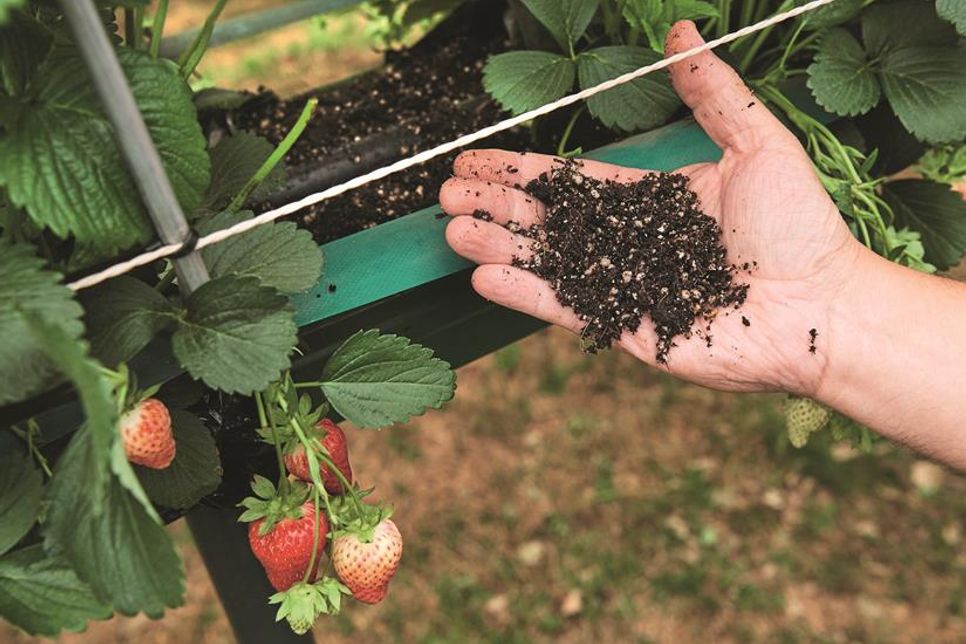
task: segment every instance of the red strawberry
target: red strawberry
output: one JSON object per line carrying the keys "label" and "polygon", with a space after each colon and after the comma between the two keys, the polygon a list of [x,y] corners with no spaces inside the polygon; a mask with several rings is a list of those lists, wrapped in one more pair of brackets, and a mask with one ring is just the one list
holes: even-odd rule
{"label": "red strawberry", "polygon": [[[352,482],[352,472],[349,460],[346,437],[342,429],[331,420],[323,419],[316,427],[314,435],[328,452],[329,457],[348,482]],[[285,466],[289,472],[301,480],[307,482],[311,482],[308,459],[303,445],[299,443],[284,457]],[[320,460],[320,474],[326,491],[334,495],[339,495],[344,493],[343,487],[339,478],[331,469]]]}
{"label": "red strawberry", "polygon": [[386,596],[389,584],[398,569],[402,555],[403,545],[401,534],[393,521],[384,518],[374,529],[371,541],[365,542],[359,536],[352,534],[340,535],[333,540],[332,553],[332,560],[335,571],[357,600],[370,604],[378,603]]}
{"label": "red strawberry", "polygon": [[160,400],[149,398],[134,406],[120,418],[119,429],[127,459],[131,462],[155,469],[163,469],[168,467],[175,457],[176,447],[172,431],[171,420],[168,409]]}
{"label": "red strawberry", "polygon": [[[283,591],[302,580],[310,562],[314,535],[313,517],[315,513],[314,503],[307,501],[288,514],[293,515],[280,519],[265,535],[259,534],[265,518],[253,521],[249,526],[248,536],[251,549],[263,566],[272,585],[278,591]],[[319,513],[318,518],[319,534],[316,558],[309,580],[313,579],[317,572],[324,552],[329,525],[324,513]]]}

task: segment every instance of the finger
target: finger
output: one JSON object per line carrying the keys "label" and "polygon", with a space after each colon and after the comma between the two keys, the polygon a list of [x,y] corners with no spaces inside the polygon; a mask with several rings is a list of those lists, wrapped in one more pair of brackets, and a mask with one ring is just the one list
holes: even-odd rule
{"label": "finger", "polygon": [[486,181],[456,177],[452,177],[444,183],[440,191],[440,203],[445,213],[452,215],[471,215],[481,210],[492,215],[495,222],[504,225],[510,222],[515,222],[525,228],[542,222],[546,213],[546,207],[538,200],[517,189]]}
{"label": "finger", "polygon": [[472,282],[475,290],[482,296],[503,306],[517,310],[552,324],[563,327],[576,333],[580,331],[584,325],[572,310],[564,307],[557,301],[555,293],[546,282],[530,272],[515,267],[503,265],[485,265],[480,267],[473,273]]}
{"label": "finger", "polygon": [[[565,162],[561,157],[525,152],[516,152],[500,150],[471,150],[459,154],[454,163],[454,174],[459,177],[494,182],[513,187],[524,188],[527,184],[545,173],[550,173]],[[596,179],[623,182],[639,181],[648,171],[630,168],[589,160],[580,160],[582,174]]]}
{"label": "finger", "polygon": [[[705,131],[719,147],[742,151],[782,144],[795,139],[767,107],[757,99],[735,71],[709,50],[671,65],[670,70],[673,86],[682,99],[692,110],[696,119]],[[704,41],[692,21],[679,21],[672,26],[666,38],[665,55],[672,55],[702,45]]]}
{"label": "finger", "polygon": [[445,235],[447,242],[457,254],[478,264],[511,264],[515,258],[528,259],[532,256],[530,240],[499,225],[465,216],[460,216],[454,218],[446,227]]}

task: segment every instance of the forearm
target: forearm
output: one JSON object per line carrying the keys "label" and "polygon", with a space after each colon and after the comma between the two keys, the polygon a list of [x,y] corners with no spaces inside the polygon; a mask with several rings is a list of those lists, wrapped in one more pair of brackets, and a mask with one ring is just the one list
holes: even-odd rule
{"label": "forearm", "polygon": [[900,442],[959,469],[966,469],[966,391],[963,377],[966,372],[966,284],[915,272],[891,263],[868,252],[860,256],[855,273],[834,305],[824,349],[827,353],[827,366],[815,396],[819,401],[864,424],[889,439]]}

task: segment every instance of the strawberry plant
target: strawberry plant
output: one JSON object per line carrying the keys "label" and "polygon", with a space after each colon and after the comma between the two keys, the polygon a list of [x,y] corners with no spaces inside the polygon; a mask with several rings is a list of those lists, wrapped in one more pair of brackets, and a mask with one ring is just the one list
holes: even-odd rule
{"label": "strawberry plant", "polygon": [[[924,272],[949,269],[966,254],[966,202],[949,186],[963,176],[962,145],[966,137],[966,68],[963,55],[966,16],[957,0],[842,0],[735,42],[720,54],[743,74],[762,100],[799,133],[822,181],[856,236],[866,245],[888,259]],[[524,48],[490,57],[485,70],[485,88],[499,103],[517,114],[658,60],[663,51],[663,37],[674,20],[694,19],[706,36],[720,36],[802,3],[795,0],[747,0],[739,4],[726,0],[520,0],[512,5]],[[679,104],[666,79],[652,74],[593,97],[573,113],[559,140],[558,154],[567,153],[572,132],[584,109],[608,129],[639,132],[660,125],[676,112]],[[811,432],[829,424],[836,436],[867,447],[873,439],[867,429],[804,400],[791,400],[787,406],[789,435],[794,444],[802,446]],[[802,78],[821,115],[788,98]],[[924,178],[900,179],[891,175],[916,163]]]}
{"label": "strawberry plant", "polygon": [[[296,625],[322,610],[312,602],[324,596],[327,611],[337,606],[343,585],[310,578],[332,533],[361,534],[385,512],[361,504],[363,493],[352,486],[346,455],[333,444],[334,425],[315,426],[329,408],[362,427],[382,427],[439,406],[454,394],[454,372],[428,350],[396,336],[362,332],[343,343],[314,383],[292,383],[287,375],[298,339],[290,296],[316,284],[323,269],[322,252],[309,233],[286,221],[264,226],[199,251],[211,279],[190,290],[173,262],[161,261],[79,292],[65,285],[93,269],[140,251],[155,238],[150,212],[119,143],[125,126],[111,119],[94,81],[107,70],[89,66],[79,46],[82,35],[53,2],[0,2],[0,275],[0,404],[6,409],[0,429],[0,616],[30,633],[53,636],[116,613],[156,617],[184,602],[184,572],[158,508],[185,511],[220,486],[222,468],[215,440],[179,387],[155,376],[140,387],[134,363],[151,366],[152,356],[169,355],[188,380],[207,390],[257,397],[268,415],[259,429],[275,432],[304,481],[281,479],[277,488],[260,478],[256,485],[264,503],[249,506],[255,554],[268,563],[281,546],[269,539],[274,530],[290,542],[298,530],[318,547],[272,576],[278,586],[303,581],[282,606]],[[193,92],[190,83],[225,1],[215,3],[194,43],[175,61],[158,56],[168,2],[161,0],[150,28],[144,18],[144,0],[96,2],[106,38],[121,67],[181,210],[200,235],[253,217],[250,207],[284,180],[283,158],[314,113],[311,99],[280,145],[241,132],[208,139],[199,123],[197,104],[211,101],[211,94]],[[47,412],[72,392],[83,412],[78,420]],[[357,503],[341,512],[318,505],[331,494],[345,494]],[[309,397],[294,394],[297,386],[327,401],[313,409]],[[115,18],[123,10],[123,31]]]}

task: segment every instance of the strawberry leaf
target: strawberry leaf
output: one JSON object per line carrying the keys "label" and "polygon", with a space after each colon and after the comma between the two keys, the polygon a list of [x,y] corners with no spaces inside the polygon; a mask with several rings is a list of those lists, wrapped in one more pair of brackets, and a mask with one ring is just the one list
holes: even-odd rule
{"label": "strawberry leaf", "polygon": [[33,526],[40,511],[43,489],[43,478],[27,452],[7,452],[0,457],[0,555],[15,545]]}
{"label": "strawberry leaf", "polygon": [[205,425],[194,415],[181,410],[171,410],[172,426],[176,447],[175,457],[170,466],[161,470],[137,466],[133,467],[150,499],[161,506],[178,509],[187,509],[196,504],[201,498],[217,489],[221,482],[222,468],[215,440]]}
{"label": "strawberry leaf", "polygon": [[80,580],[72,569],[62,560],[46,555],[42,545],[38,544],[6,554],[0,560],[0,614],[3,618],[31,635],[56,636],[63,630],[82,631],[89,619],[107,619],[112,613],[110,606],[94,598],[89,587]]}
{"label": "strawberry leaf", "polygon": [[959,34],[966,35],[966,4],[961,0],[936,0],[936,6],[937,14],[942,18],[954,24]]}
{"label": "strawberry leaf", "polygon": [[[0,185],[5,185],[10,202],[25,209],[36,224],[64,238],[72,235],[79,244],[107,253],[147,240],[154,234],[141,199],[117,146],[113,129],[102,111],[81,56],[69,47],[56,48],[34,75],[25,92],[15,97],[20,108],[0,139]],[[153,59],[146,53],[124,48],[117,52],[138,105],[182,207],[189,212],[199,204],[209,179],[210,168],[205,139],[198,123],[189,90],[169,62]]]}
{"label": "strawberry leaf", "polygon": [[394,335],[380,335],[377,329],[358,333],[346,340],[333,354],[324,368],[321,379],[321,387],[331,406],[348,420],[362,427],[380,428],[394,423],[405,422],[412,416],[422,414],[427,408],[438,408],[453,397],[455,389],[455,374],[447,363],[433,356],[432,350],[409,342],[407,338]]}
{"label": "strawberry leaf", "polygon": [[584,33],[597,10],[599,5],[599,0],[520,0],[527,9],[552,35],[563,51],[572,51],[573,46]]}
{"label": "strawberry leaf", "polygon": [[45,354],[43,340],[32,333],[31,325],[23,314],[27,313],[59,326],[61,332],[73,341],[81,334],[83,327],[79,319],[82,312],[71,291],[59,283],[61,278],[57,273],[43,270],[44,261],[33,255],[33,250],[30,246],[0,243],[0,316],[0,405],[21,400],[52,384],[56,378],[56,367]]}
{"label": "strawberry leaf", "polygon": [[484,70],[483,84],[486,91],[506,109],[516,114],[522,113],[558,99],[568,93],[573,87],[576,71],[572,60],[552,53],[539,51],[515,51],[492,56],[488,61]]}
{"label": "strawberry leaf", "polygon": [[[587,104],[591,114],[608,127],[629,131],[641,130],[655,127],[665,122],[681,103],[666,76],[648,75],[589,98]],[[578,58],[578,75],[581,88],[586,89],[659,60],[662,56],[651,50],[640,47],[622,46],[606,46],[583,52]]]}
{"label": "strawberry leaf", "polygon": [[829,111],[842,116],[853,116],[866,113],[879,102],[881,95],[880,87],[860,43],[846,29],[832,29],[823,36],[814,62],[808,68],[809,79],[807,83],[818,103]]}
{"label": "strawberry leaf", "polygon": [[292,318],[292,310],[288,300],[274,289],[260,285],[257,277],[224,275],[206,283],[192,293],[187,302],[187,315],[179,321],[173,337],[174,354],[192,376],[205,382],[208,386],[231,393],[249,393],[262,390],[289,366],[289,355],[295,345],[297,328]]}
{"label": "strawberry leaf", "polygon": [[[308,231],[297,228],[294,222],[280,222],[262,226],[204,249],[201,253],[212,276],[233,275],[257,277],[263,285],[273,287],[284,293],[297,293],[308,289],[317,283],[322,273],[323,257],[321,249]],[[197,228],[202,235],[251,218],[253,214],[248,211],[233,213],[227,211],[215,215]]]}
{"label": "strawberry leaf", "polygon": [[903,125],[921,140],[933,143],[953,142],[966,138],[966,67],[963,63],[965,49],[953,47],[908,47],[884,54],[880,66],[879,73],[884,93]]}
{"label": "strawberry leaf", "polygon": [[[210,150],[211,168],[211,179],[202,204],[202,208],[218,211],[224,208],[245,186],[275,149],[269,141],[261,137],[243,131],[231,136],[225,137]],[[260,199],[285,184],[285,170],[283,164],[278,164],[250,196],[248,201]]]}
{"label": "strawberry leaf", "polygon": [[99,364],[88,357],[86,343],[76,340],[60,327],[49,323],[43,318],[32,313],[25,313],[33,338],[71,381],[76,389],[85,413],[85,446],[77,450],[85,450],[86,466],[73,481],[53,476],[47,493],[52,493],[59,487],[76,487],[83,490],[86,498],[94,511],[100,512],[107,492],[112,447],[117,437],[118,412],[112,384],[104,377]]}
{"label": "strawberry leaf", "polygon": [[[824,6],[805,14],[802,18],[804,28],[814,30],[837,26],[849,21],[857,15],[865,4],[864,0],[838,0],[832,4]],[[796,0],[796,4],[802,5],[809,0]]]}
{"label": "strawberry leaf", "polygon": [[144,348],[158,332],[170,325],[178,311],[163,295],[140,280],[127,276],[120,276],[95,288],[81,292],[80,299],[85,311],[85,320],[93,354],[108,366],[113,367],[132,358]]}
{"label": "strawberry leaf", "polygon": [[905,226],[920,233],[925,252],[925,260],[942,271],[957,264],[966,252],[966,203],[960,194],[954,191],[947,185],[931,181],[917,180],[900,180],[886,183],[882,194],[894,211],[897,226]]}
{"label": "strawberry leaf", "polygon": [[183,602],[184,582],[183,568],[172,543],[164,528],[152,519],[138,500],[125,488],[116,476],[109,476],[104,501],[99,511],[93,503],[89,488],[85,483],[100,457],[94,445],[92,432],[85,426],[76,433],[55,468],[48,495],[49,507],[44,529],[46,550],[66,558],[80,579],[90,585],[95,597],[111,604],[122,614],[131,615],[142,612],[151,617],[160,617],[165,609],[179,606]]}

